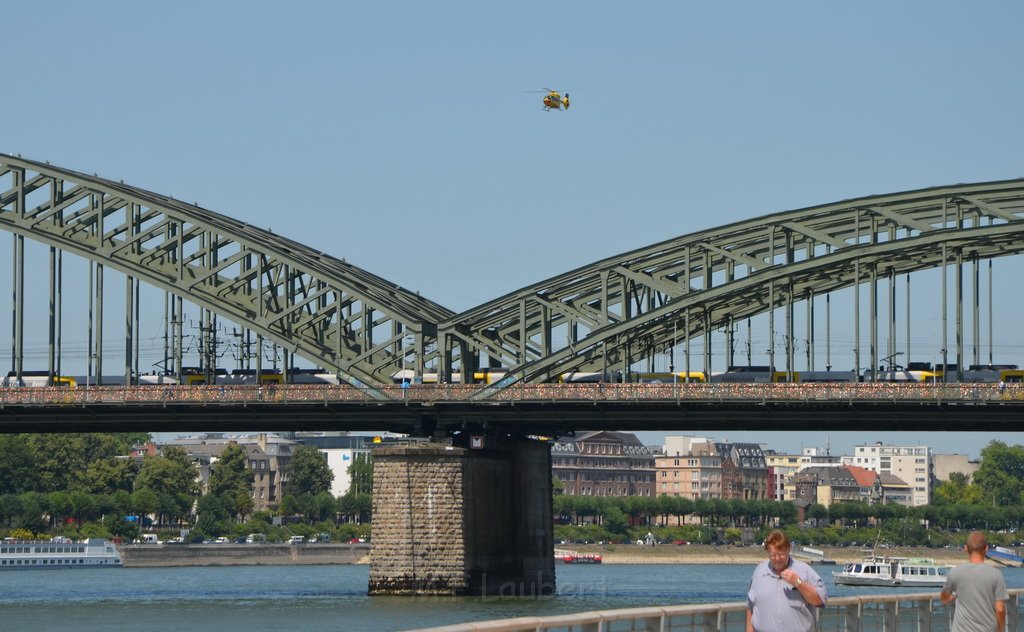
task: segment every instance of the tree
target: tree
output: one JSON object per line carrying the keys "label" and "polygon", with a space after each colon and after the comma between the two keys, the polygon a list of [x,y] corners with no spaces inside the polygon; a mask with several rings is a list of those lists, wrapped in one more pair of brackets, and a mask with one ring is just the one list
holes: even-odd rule
{"label": "tree", "polygon": [[[251,499],[255,474],[248,466],[248,459],[245,449],[238,445],[230,445],[222,451],[211,473],[208,484],[208,493],[218,496],[223,496],[230,499],[233,505],[238,505],[238,498],[243,497]],[[241,512],[235,511],[236,516]]]}
{"label": "tree", "polygon": [[0,435],[0,494],[16,494],[27,491],[34,491],[38,489],[41,481],[32,447],[23,435]]}
{"label": "tree", "polygon": [[135,461],[127,459],[109,458],[104,458],[89,463],[84,474],[81,488],[85,491],[98,494],[110,494],[119,490],[131,491],[138,472],[138,467]]}
{"label": "tree", "polygon": [[160,518],[166,516],[176,520],[187,515],[199,492],[199,484],[196,480],[198,471],[183,449],[173,446],[165,450],[163,455],[145,458],[135,480],[135,491],[146,490],[153,492],[156,497],[156,510]]}
{"label": "tree", "polygon": [[994,440],[981,451],[981,464],[974,476],[975,483],[982,489],[985,501],[997,505],[1009,505],[1021,503],[1024,490],[1024,446],[1016,445],[1011,447],[1000,441]]}
{"label": "tree", "polygon": [[296,448],[288,465],[288,486],[287,491],[290,495],[297,496],[305,494],[316,494],[326,491],[330,491],[333,478],[333,473],[329,468],[323,454],[316,448],[312,446],[301,446]]}
{"label": "tree", "polygon": [[348,474],[351,481],[349,492],[356,494],[372,494],[373,480],[373,466],[372,457],[366,453],[359,453],[354,456],[352,464],[348,467]]}
{"label": "tree", "polygon": [[165,449],[162,455],[146,457],[136,479],[136,489],[150,489],[159,496],[162,493],[170,495],[183,495],[189,497],[195,497],[198,491],[197,470],[182,447],[172,446]]}
{"label": "tree", "polygon": [[111,459],[124,454],[127,450],[123,441],[117,439],[114,435],[99,433],[56,433],[28,435],[27,440],[33,451],[40,477],[39,491],[68,491],[78,489],[86,489],[87,479],[83,475],[87,470],[90,463],[102,459]]}
{"label": "tree", "polygon": [[968,475],[958,472],[952,472],[948,480],[941,483],[933,492],[933,502],[937,505],[953,505],[958,504],[971,505],[980,503],[984,497],[985,493],[977,484],[971,483]]}
{"label": "tree", "polygon": [[621,509],[616,506],[611,506],[604,512],[602,524],[608,532],[617,536],[626,536],[628,524],[627,515]]}

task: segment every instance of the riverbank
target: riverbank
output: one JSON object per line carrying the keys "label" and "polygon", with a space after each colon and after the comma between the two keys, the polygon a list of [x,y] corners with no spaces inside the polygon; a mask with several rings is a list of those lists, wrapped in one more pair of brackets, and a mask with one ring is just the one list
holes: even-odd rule
{"label": "riverbank", "polygon": [[[128,545],[119,547],[125,567],[162,567],[205,566],[370,564],[370,545],[366,543],[330,543],[326,544],[198,544]],[[620,545],[557,545],[558,551],[599,554],[605,564],[755,564],[765,559],[765,552],[760,546],[670,545]],[[931,558],[940,563],[959,564],[967,559],[960,549],[912,547],[885,549],[884,553],[891,556]],[[825,557],[840,565],[861,559],[867,554],[857,548],[816,547],[825,552]]]}
{"label": "riverbank", "polygon": [[118,547],[125,567],[233,566],[254,565],[317,565],[340,564],[369,564],[369,543],[339,543],[290,545],[286,544],[160,544],[124,545]]}
{"label": "riverbank", "polygon": [[[766,559],[765,551],[761,546],[701,545],[675,545],[666,544],[654,546],[634,545],[557,545],[558,550],[569,550],[579,553],[592,553],[601,555],[603,563],[610,564],[755,564]],[[957,564],[966,561],[966,555],[960,549],[909,547],[886,549],[877,553],[891,556],[931,558],[940,563]],[[840,564],[859,560],[869,554],[855,547],[814,547],[824,552],[825,558]]]}

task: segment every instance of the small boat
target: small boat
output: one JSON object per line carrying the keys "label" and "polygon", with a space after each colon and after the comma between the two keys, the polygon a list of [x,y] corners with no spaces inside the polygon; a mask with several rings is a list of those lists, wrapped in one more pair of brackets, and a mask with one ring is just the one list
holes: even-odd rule
{"label": "small boat", "polygon": [[835,561],[825,557],[824,551],[807,546],[803,546],[798,549],[793,551],[793,556],[801,559],[809,564],[822,565],[836,565]]}
{"label": "small boat", "polygon": [[81,542],[73,542],[68,538],[56,537],[49,541],[22,540],[5,537],[0,544],[0,570],[37,570],[80,568],[115,568],[123,566],[122,559],[114,543],[101,538],[90,538]]}
{"label": "small boat", "polygon": [[998,564],[1010,567],[1020,567],[1024,566],[1024,557],[1021,557],[1015,550],[999,546],[989,547],[987,557]]}
{"label": "small boat", "polygon": [[563,563],[570,564],[598,564],[602,563],[602,557],[598,554],[584,554],[574,553],[565,555],[562,558]]}
{"label": "small boat", "polygon": [[846,564],[842,571],[833,571],[835,585],[908,587],[943,587],[952,565],[940,565],[930,558],[911,558],[880,556],[869,556],[860,561]]}

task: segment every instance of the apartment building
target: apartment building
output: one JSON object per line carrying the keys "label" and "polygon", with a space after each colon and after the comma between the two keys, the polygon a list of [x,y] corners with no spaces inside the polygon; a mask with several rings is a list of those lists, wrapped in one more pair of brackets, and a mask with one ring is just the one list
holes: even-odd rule
{"label": "apartment building", "polygon": [[721,457],[715,453],[712,443],[705,441],[687,443],[686,453],[679,454],[680,450],[673,450],[673,454],[658,455],[655,460],[656,480],[656,495],[681,497],[689,499],[702,499],[721,498],[722,488],[722,472]]}
{"label": "apartment building", "polygon": [[747,500],[756,500],[768,498],[768,471],[764,454],[759,444],[749,443],[713,442],[714,450],[721,458],[722,498],[728,500],[736,499]]}
{"label": "apartment building", "polygon": [[618,496],[636,496],[653,497],[655,486],[655,456],[634,434],[620,432],[600,431],[585,433],[573,438],[561,440],[552,445],[552,475],[564,485],[564,495]]}
{"label": "apartment building", "polygon": [[842,465],[854,465],[880,473],[892,475],[910,485],[912,489],[912,506],[920,506],[929,504],[932,490],[931,451],[928,446],[921,445],[911,446],[889,445],[877,443],[855,446],[853,456],[843,456]]}

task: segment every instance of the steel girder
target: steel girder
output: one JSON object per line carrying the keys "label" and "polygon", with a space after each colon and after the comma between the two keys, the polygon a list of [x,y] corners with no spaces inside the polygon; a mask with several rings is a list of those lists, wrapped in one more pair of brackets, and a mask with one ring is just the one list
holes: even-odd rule
{"label": "steel girder", "polygon": [[[687,235],[609,258],[525,288],[455,316],[439,324],[440,347],[487,354],[493,363],[513,368],[505,378],[478,396],[485,398],[504,386],[520,381],[548,381],[569,370],[595,371],[632,365],[673,344],[796,300],[862,283],[879,274],[903,274],[961,260],[1004,256],[1024,252],[1024,179],[976,184],[958,185],[869,197],[771,215]],[[947,261],[943,261],[941,243],[947,246]]]}
{"label": "steel girder", "polygon": [[566,371],[627,367],[668,346],[796,300],[862,283],[881,274],[903,274],[961,260],[1012,255],[1024,251],[1024,180],[948,186],[858,199],[780,213],[686,235],[606,259],[522,289],[459,314],[334,257],[228,217],[139,188],[42,163],[0,154],[0,228],[111,266],[240,323],[353,382],[386,383],[408,356],[418,373],[432,365],[448,376],[461,369],[464,380],[482,363],[512,368],[506,379],[480,395],[485,398],[497,388],[519,381],[547,381]]}
{"label": "steel girder", "polygon": [[348,263],[275,234],[203,208],[122,183],[0,153],[0,228],[90,259],[147,282],[241,324],[356,385],[388,382],[406,354],[424,358],[436,334],[436,322],[451,317],[452,311]]}

